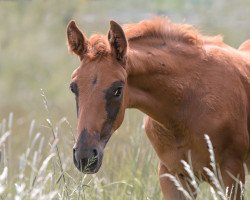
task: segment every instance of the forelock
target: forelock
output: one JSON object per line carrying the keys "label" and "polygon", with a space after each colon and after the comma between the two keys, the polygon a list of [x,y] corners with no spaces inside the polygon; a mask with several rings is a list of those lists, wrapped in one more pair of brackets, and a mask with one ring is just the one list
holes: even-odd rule
{"label": "forelock", "polygon": [[89,45],[88,56],[90,59],[94,59],[99,57],[102,56],[102,57],[108,55],[109,51],[110,53],[110,48],[109,43],[107,37],[107,36],[99,34],[93,34],[89,39]]}

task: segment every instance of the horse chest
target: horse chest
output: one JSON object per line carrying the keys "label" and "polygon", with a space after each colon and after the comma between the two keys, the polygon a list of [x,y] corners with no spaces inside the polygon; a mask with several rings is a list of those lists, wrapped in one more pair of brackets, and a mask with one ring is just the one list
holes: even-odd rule
{"label": "horse chest", "polygon": [[[145,130],[147,135],[157,154],[160,160],[167,168],[171,173],[181,174],[185,173],[181,160],[188,161],[189,152],[198,152],[192,144],[192,138],[190,138],[190,134],[186,133],[182,133],[178,138],[172,132],[172,131],[165,128],[150,118],[148,117],[144,120],[145,126]],[[198,155],[192,155],[192,162],[200,164],[193,167],[199,171],[204,166],[206,161],[202,161],[202,156]]]}

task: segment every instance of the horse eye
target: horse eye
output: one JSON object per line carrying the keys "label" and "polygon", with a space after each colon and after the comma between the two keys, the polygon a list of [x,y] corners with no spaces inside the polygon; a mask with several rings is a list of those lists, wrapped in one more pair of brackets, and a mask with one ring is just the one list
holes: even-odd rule
{"label": "horse eye", "polygon": [[75,93],[74,88],[72,87],[70,87],[71,92],[74,93]]}
{"label": "horse eye", "polygon": [[115,89],[114,92],[114,96],[117,97],[121,96],[122,92],[122,87],[119,87]]}
{"label": "horse eye", "polygon": [[70,85],[70,89],[72,93],[77,94],[77,87],[76,83],[72,82]]}

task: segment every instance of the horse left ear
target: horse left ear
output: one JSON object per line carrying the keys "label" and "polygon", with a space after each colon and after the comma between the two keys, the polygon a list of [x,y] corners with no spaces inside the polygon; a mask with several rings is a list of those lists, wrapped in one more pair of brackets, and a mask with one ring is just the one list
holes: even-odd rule
{"label": "horse left ear", "polygon": [[84,56],[88,50],[88,41],[84,34],[82,32],[77,26],[75,22],[75,21],[71,20],[67,27],[67,33],[68,45],[69,51],[74,53],[79,56],[81,60],[82,60]]}
{"label": "horse left ear", "polygon": [[114,21],[111,20],[110,23],[110,29],[108,35],[108,39],[111,47],[111,51],[112,53],[119,62],[123,65],[125,65],[126,61],[127,47],[127,40],[125,36],[125,34],[122,28],[119,24]]}

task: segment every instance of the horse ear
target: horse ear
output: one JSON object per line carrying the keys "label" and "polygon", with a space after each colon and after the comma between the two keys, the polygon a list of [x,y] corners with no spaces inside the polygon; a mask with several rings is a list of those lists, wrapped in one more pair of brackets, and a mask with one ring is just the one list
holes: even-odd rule
{"label": "horse ear", "polygon": [[121,64],[125,64],[126,60],[127,46],[127,40],[125,36],[124,32],[120,25],[114,21],[111,20],[110,23],[110,29],[108,35],[108,39],[111,47],[111,51],[112,53]]}
{"label": "horse ear", "polygon": [[69,51],[74,53],[80,57],[80,59],[82,59],[84,55],[87,51],[88,47],[88,43],[87,39],[79,29],[76,24],[75,21],[71,20],[67,27],[67,33],[68,45]]}

